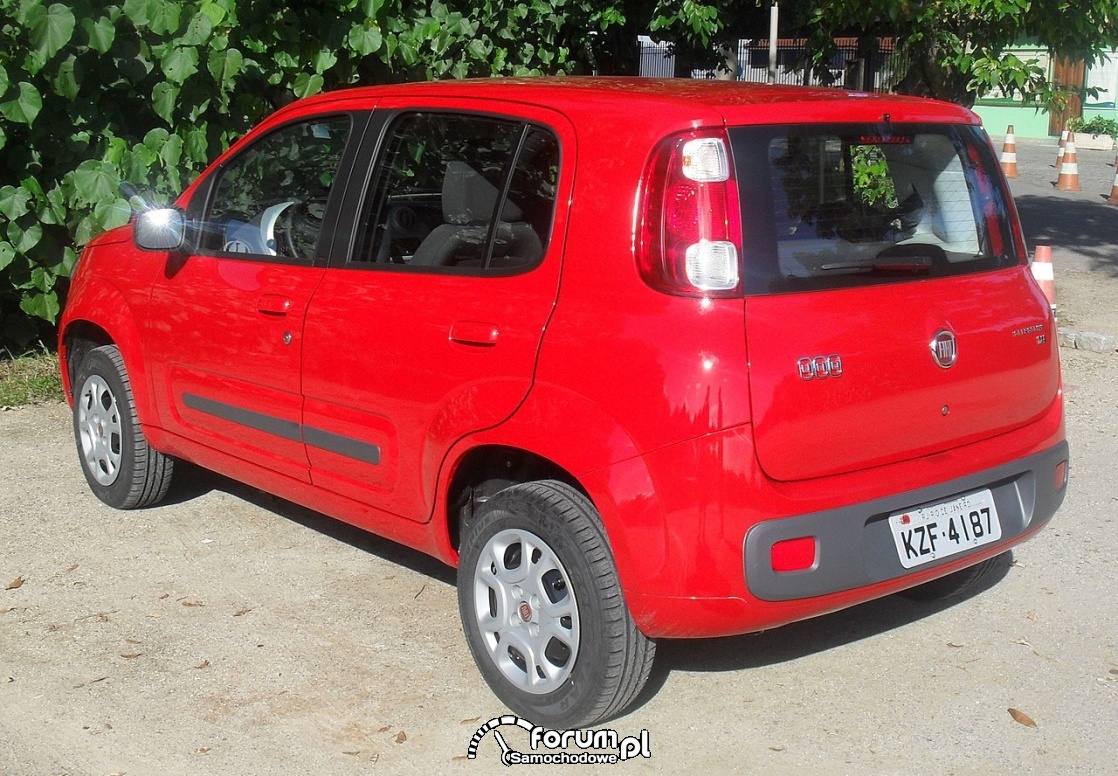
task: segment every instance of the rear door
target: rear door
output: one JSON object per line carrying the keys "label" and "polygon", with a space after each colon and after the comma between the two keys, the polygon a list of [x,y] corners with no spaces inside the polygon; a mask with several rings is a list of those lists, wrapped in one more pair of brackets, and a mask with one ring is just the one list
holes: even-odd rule
{"label": "rear door", "polygon": [[150,321],[148,337],[156,399],[168,430],[233,456],[305,481],[310,479],[301,430],[300,364],[303,320],[309,300],[326,270],[318,245],[337,206],[331,190],[354,130],[351,115],[341,114],[291,122],[265,134],[217,168],[194,196],[189,213],[198,224],[197,239],[187,252],[168,255],[165,272],[154,285],[152,303],[162,313]]}
{"label": "rear door", "polygon": [[380,138],[371,176],[355,218],[354,238],[326,273],[307,314],[304,348],[305,434],[314,484],[416,521],[429,518],[437,473],[449,446],[469,432],[500,423],[515,411],[531,385],[538,349],[558,291],[565,212],[556,204],[569,198],[575,145],[568,126],[551,112],[524,108],[503,115],[500,104],[382,102],[369,137]]}
{"label": "rear door", "polygon": [[936,453],[1014,429],[1040,416],[1055,398],[1058,387],[1055,338],[1048,305],[1029,275],[1009,198],[986,140],[977,128],[945,125],[835,125],[731,130],[743,202],[747,338],[757,455],[766,474],[787,481],[837,474]]}

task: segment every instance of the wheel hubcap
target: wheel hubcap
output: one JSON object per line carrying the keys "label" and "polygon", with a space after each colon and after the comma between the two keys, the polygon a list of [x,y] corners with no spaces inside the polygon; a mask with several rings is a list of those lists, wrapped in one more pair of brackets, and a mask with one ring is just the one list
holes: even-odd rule
{"label": "wheel hubcap", "polygon": [[106,486],[112,485],[117,478],[122,458],[121,423],[118,405],[115,396],[104,379],[98,375],[91,375],[85,381],[77,397],[79,443],[86,468],[99,484]]}
{"label": "wheel hubcap", "polygon": [[580,637],[577,601],[566,570],[549,546],[531,532],[509,528],[493,536],[484,547],[474,572],[473,589],[475,617],[489,656],[506,679],[525,692],[539,694],[555,691],[566,681],[576,660]]}

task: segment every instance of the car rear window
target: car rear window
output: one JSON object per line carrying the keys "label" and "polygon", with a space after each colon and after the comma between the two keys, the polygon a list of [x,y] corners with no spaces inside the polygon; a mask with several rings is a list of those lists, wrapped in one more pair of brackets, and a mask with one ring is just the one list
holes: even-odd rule
{"label": "car rear window", "polygon": [[959,125],[789,125],[734,128],[730,132],[742,205],[744,274],[746,294],[789,292],[854,286],[979,272],[1018,264],[1022,248],[1014,240],[1008,196],[985,135],[975,127]]}

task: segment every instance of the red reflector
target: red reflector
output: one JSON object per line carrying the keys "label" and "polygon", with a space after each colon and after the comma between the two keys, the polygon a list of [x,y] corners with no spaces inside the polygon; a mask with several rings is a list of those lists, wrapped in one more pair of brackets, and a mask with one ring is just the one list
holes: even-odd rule
{"label": "red reflector", "polygon": [[1066,460],[1056,464],[1054,482],[1056,490],[1059,490],[1065,487],[1067,483],[1068,469],[1068,464]]}
{"label": "red reflector", "polygon": [[816,537],[800,537],[776,542],[771,549],[771,561],[772,569],[777,572],[789,572],[805,570],[813,567],[816,562]]}

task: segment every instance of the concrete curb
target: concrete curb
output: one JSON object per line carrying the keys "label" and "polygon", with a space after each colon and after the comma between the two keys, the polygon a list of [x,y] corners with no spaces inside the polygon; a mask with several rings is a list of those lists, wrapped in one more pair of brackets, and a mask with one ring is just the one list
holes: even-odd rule
{"label": "concrete curb", "polygon": [[1116,340],[1114,335],[1092,332],[1079,331],[1064,327],[1058,327],[1059,344],[1063,347],[1102,353],[1113,353],[1116,348]]}

